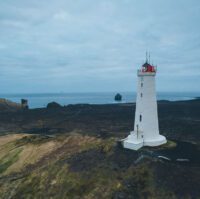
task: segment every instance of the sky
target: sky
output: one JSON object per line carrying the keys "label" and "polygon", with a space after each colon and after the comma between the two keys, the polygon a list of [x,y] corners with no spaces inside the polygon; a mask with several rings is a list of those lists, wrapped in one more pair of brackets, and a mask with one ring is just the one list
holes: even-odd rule
{"label": "sky", "polygon": [[147,50],[151,52],[151,62],[159,67],[156,79],[156,86],[158,91],[188,92],[200,92],[200,1],[198,0],[132,0],[40,0],[0,0],[0,93],[39,93],[62,92],[100,92],[109,91],[136,91],[137,70],[145,62],[145,54]]}

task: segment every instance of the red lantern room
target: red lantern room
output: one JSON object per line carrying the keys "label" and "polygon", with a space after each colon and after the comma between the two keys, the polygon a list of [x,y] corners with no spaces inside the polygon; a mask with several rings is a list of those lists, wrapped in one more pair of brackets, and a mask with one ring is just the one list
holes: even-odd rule
{"label": "red lantern room", "polygon": [[148,62],[144,63],[146,64],[143,64],[142,68],[142,72],[156,72],[155,66],[148,64]]}
{"label": "red lantern room", "polygon": [[149,55],[149,60],[148,58],[148,54],[146,51],[146,60],[145,64],[143,64],[142,68],[142,72],[155,73],[156,71],[156,67],[148,63],[150,63],[150,52]]}

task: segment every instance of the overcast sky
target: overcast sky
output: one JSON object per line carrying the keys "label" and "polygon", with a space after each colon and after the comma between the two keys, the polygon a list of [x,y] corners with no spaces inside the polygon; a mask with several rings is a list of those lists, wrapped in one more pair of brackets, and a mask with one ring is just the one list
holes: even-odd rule
{"label": "overcast sky", "polygon": [[135,91],[136,85],[136,71],[145,60],[145,51],[150,50],[153,63],[158,65],[157,86],[157,91],[200,91],[200,0],[194,0],[76,0],[0,0],[0,93],[4,93],[63,92],[114,91]]}

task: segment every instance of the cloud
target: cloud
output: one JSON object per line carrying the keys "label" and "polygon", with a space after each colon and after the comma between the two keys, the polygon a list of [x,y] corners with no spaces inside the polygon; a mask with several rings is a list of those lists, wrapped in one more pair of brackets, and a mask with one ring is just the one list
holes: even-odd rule
{"label": "cloud", "polygon": [[[135,90],[136,72],[137,68],[141,66],[145,58],[145,50],[151,51],[153,62],[158,65],[159,70],[158,77],[159,90],[175,90],[184,87],[188,90],[200,91],[196,84],[200,84],[200,80],[197,78],[200,74],[199,58],[200,50],[200,28],[198,25],[200,18],[200,2],[196,0],[189,1],[185,0],[172,1],[174,0],[165,1],[155,0],[149,1],[123,0],[103,0],[99,1],[87,0],[78,0],[75,2],[71,0],[61,0],[55,1],[51,0],[37,1],[15,0],[17,1],[0,1],[0,8],[0,84],[5,85],[3,92],[7,91],[12,92],[30,92],[31,88],[35,92],[55,92],[62,90],[66,92],[79,91],[125,90]],[[171,78],[170,84],[166,79]],[[87,85],[82,83],[87,81]]]}

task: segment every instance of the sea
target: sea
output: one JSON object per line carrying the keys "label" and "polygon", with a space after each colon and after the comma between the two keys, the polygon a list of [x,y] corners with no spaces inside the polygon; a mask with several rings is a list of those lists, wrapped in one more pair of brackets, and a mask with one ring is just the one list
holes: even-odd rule
{"label": "sea", "polygon": [[[62,105],[77,104],[113,104],[118,102],[115,102],[114,98],[117,93],[115,92],[91,92],[89,93],[39,93],[19,94],[21,93],[15,94],[0,94],[0,98],[5,98],[12,101],[20,103],[22,98],[23,99],[27,99],[30,108],[39,108],[46,107],[48,103],[52,102],[56,102]],[[157,99],[160,100],[178,101],[183,100],[188,100],[193,99],[197,97],[200,97],[200,92],[158,92],[157,95]],[[131,103],[136,101],[136,93],[132,92],[118,92],[122,95],[122,99],[121,103]]]}

